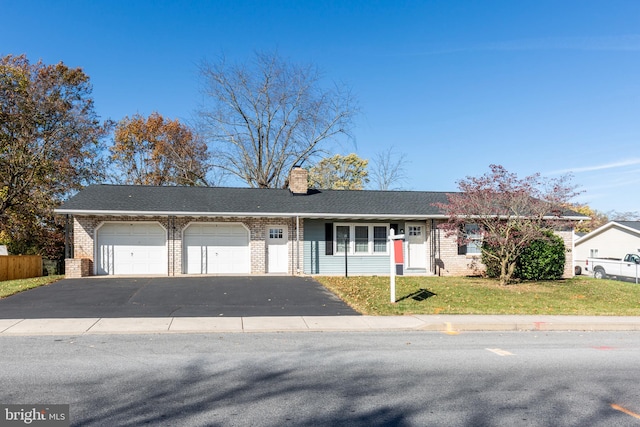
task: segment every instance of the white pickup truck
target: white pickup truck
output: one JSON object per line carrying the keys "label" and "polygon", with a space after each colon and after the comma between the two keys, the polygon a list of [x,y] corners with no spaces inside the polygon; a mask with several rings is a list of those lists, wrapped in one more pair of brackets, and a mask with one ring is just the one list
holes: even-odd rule
{"label": "white pickup truck", "polygon": [[591,271],[594,278],[599,279],[604,279],[611,275],[620,278],[633,278],[637,279],[640,272],[640,255],[636,254],[627,254],[623,259],[607,258],[588,258],[586,261],[585,271]]}

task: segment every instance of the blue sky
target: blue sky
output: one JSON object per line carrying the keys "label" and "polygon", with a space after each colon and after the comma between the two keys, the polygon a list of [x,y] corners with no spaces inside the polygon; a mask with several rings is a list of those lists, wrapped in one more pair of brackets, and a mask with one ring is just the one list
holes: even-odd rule
{"label": "blue sky", "polygon": [[136,113],[147,115],[155,110],[168,117],[190,121],[200,101],[198,67],[202,60],[215,61],[222,52],[231,60],[245,61],[256,51],[275,51],[292,62],[313,63],[323,70],[326,82],[338,81],[350,84],[363,110],[356,122],[354,143],[333,146],[336,153],[355,152],[366,159],[393,146],[395,153],[405,155],[406,190],[456,191],[456,180],[489,172],[489,164],[499,164],[523,177],[536,172],[551,178],[569,172],[584,194],[577,199],[601,211],[640,211],[640,1],[635,0],[379,1],[60,1],[0,0],[3,22],[0,28],[0,55],[26,53],[30,60],[79,66],[92,78],[96,108],[101,117],[117,120]]}

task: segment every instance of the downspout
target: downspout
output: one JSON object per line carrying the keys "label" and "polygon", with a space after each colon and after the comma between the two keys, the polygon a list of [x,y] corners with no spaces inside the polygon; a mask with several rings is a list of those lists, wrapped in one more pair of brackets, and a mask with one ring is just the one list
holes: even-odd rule
{"label": "downspout", "polygon": [[441,274],[441,264],[442,266],[441,253],[440,230],[438,227],[437,234],[437,238],[438,236],[437,243],[437,247],[438,259],[440,260],[439,264],[437,261],[436,265],[438,276],[442,275]]}
{"label": "downspout", "polygon": [[436,258],[435,254],[436,246],[435,238],[436,236],[435,225],[435,221],[432,217],[431,220],[431,240],[430,244],[431,248],[430,253],[431,251],[430,261],[431,265],[430,266],[433,273],[435,276],[436,270],[436,261],[435,263]]}
{"label": "downspout", "polygon": [[440,230],[435,224],[435,220],[431,218],[432,224],[432,229],[433,237],[432,241],[433,251],[433,271],[434,275],[440,276],[440,266],[438,261],[440,258]]}
{"label": "downspout", "polygon": [[296,215],[296,275],[300,275],[300,239],[299,224],[300,226],[299,219],[299,215]]}
{"label": "downspout", "polygon": [[175,216],[171,216],[171,235],[172,257],[172,268],[171,272],[172,276],[176,275],[176,261],[175,240]]}
{"label": "downspout", "polygon": [[176,219],[176,216],[172,216],[171,221],[172,244],[172,267],[173,265],[172,275],[175,276],[177,275],[176,268],[177,263],[176,260],[176,227],[175,223]]}
{"label": "downspout", "polygon": [[64,254],[65,258],[71,258],[70,253],[71,253],[70,248],[69,232],[70,216],[71,215],[67,214],[65,216],[65,243]]}
{"label": "downspout", "polygon": [[[575,248],[575,227],[573,227],[571,231],[571,250],[572,266],[572,270],[571,277],[574,277],[576,273],[576,269]],[[637,284],[637,279],[636,282]]]}

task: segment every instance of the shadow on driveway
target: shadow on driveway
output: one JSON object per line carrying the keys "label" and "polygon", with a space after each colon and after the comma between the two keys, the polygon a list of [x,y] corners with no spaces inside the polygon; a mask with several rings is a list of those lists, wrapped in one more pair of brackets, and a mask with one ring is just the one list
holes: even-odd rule
{"label": "shadow on driveway", "polygon": [[78,279],[65,279],[49,285],[22,292],[8,298],[0,299],[0,319],[36,318],[137,317],[236,317],[269,316],[334,316],[359,314],[312,278],[286,276],[212,277],[191,277],[124,278],[114,277],[94,277]]}

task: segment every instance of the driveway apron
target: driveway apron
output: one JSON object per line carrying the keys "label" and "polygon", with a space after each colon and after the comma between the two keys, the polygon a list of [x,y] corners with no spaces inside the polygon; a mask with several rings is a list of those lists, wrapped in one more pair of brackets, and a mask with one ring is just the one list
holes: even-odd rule
{"label": "driveway apron", "polygon": [[330,316],[359,315],[354,310],[312,278],[284,276],[249,276],[245,277],[227,276],[199,276],[195,277],[162,277],[144,278],[94,277],[78,279],[65,279],[49,285],[22,292],[0,300],[0,319],[70,318],[101,317],[107,318],[126,317],[240,317],[263,316]]}

